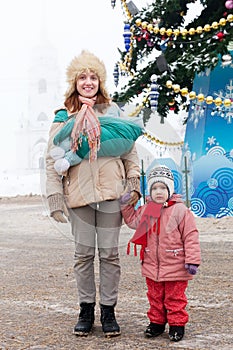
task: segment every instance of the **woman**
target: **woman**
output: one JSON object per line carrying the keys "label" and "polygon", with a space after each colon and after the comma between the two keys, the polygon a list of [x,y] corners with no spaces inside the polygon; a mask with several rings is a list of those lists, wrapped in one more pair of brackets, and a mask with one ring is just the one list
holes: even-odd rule
{"label": "woman", "polygon": [[[120,335],[120,328],[115,318],[114,309],[117,303],[120,269],[118,249],[119,234],[122,222],[122,218],[118,200],[127,187],[130,192],[129,204],[135,204],[140,196],[140,172],[138,158],[135,146],[127,153],[120,157],[97,157],[97,153],[100,147],[100,126],[99,119],[103,116],[121,117],[122,113],[116,104],[112,103],[105,88],[106,72],[104,64],[94,54],[84,50],[79,56],[74,58],[67,69],[67,79],[69,86],[65,96],[64,107],[57,111],[50,132],[46,161],[47,183],[47,197],[51,215],[57,222],[65,222],[65,204],[68,208],[72,231],[75,241],[75,256],[74,271],[77,283],[80,308],[78,321],[74,328],[74,333],[79,336],[87,335],[91,332],[94,321],[94,311],[96,300],[96,289],[94,271],[94,263],[96,244],[98,248],[100,285],[99,290],[102,329],[106,336]],[[54,167],[55,160],[51,156],[50,152],[53,147],[53,140],[58,131],[62,128],[69,118],[75,115],[76,120],[72,132],[72,151],[76,151],[80,145],[83,137],[87,137],[90,150],[89,159],[83,159],[81,163],[70,168],[64,176],[59,176]]]}

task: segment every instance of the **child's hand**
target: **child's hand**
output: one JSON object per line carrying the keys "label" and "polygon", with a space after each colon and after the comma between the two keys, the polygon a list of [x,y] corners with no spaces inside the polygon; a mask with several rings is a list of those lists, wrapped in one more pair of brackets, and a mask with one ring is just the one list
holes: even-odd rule
{"label": "child's hand", "polygon": [[198,267],[197,265],[189,264],[185,264],[185,268],[186,268],[189,274],[194,275],[197,273]]}
{"label": "child's hand", "polygon": [[128,203],[131,198],[131,196],[129,192],[126,192],[125,194],[121,196],[119,200],[120,202],[120,204],[128,204]]}

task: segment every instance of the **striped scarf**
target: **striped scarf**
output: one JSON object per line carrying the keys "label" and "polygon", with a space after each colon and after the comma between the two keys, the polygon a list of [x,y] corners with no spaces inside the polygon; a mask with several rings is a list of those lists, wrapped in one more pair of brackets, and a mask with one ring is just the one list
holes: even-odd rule
{"label": "striped scarf", "polygon": [[101,134],[100,124],[99,120],[94,111],[93,107],[96,101],[96,97],[90,98],[92,99],[79,96],[79,99],[82,104],[82,106],[75,118],[75,122],[71,134],[72,144],[71,148],[74,153],[82,144],[82,138],[86,136],[90,150],[89,157],[89,161],[91,162],[97,159],[97,153],[100,148],[100,132]]}

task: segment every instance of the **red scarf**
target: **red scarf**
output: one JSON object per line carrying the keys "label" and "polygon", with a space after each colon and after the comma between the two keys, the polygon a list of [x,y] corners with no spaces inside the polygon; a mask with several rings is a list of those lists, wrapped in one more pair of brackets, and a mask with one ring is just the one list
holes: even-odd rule
{"label": "red scarf", "polygon": [[72,141],[72,151],[75,152],[82,143],[82,138],[83,136],[87,137],[89,147],[90,151],[89,157],[89,161],[93,161],[97,159],[97,152],[100,147],[100,132],[101,134],[100,124],[99,120],[94,111],[93,107],[96,101],[96,96],[90,99],[79,96],[79,100],[82,102],[82,106],[78,113],[77,113],[75,122],[72,131],[71,135]]}
{"label": "red scarf", "polygon": [[127,254],[131,253],[130,252],[130,242],[134,243],[134,253],[135,257],[137,254],[137,250],[136,245],[141,245],[140,256],[140,260],[144,261],[144,252],[147,246],[147,240],[148,236],[154,233],[160,234],[160,223],[161,209],[164,207],[170,206],[176,203],[175,201],[169,201],[163,204],[159,204],[152,201],[150,201],[147,205],[146,203],[146,208],[143,213],[138,226],[133,236],[130,240],[128,244],[127,250]]}

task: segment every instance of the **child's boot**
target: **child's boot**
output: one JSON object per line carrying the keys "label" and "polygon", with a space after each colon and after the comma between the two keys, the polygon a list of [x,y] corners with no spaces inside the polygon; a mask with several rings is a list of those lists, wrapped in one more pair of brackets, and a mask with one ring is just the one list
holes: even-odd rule
{"label": "child's boot", "polygon": [[147,327],[144,333],[146,337],[156,337],[160,335],[164,332],[165,328],[165,325],[163,324],[159,324],[153,323],[151,322]]}
{"label": "child's boot", "polygon": [[169,337],[171,341],[175,341],[176,342],[180,341],[183,337],[184,336],[185,328],[184,326],[170,326],[169,331]]}

